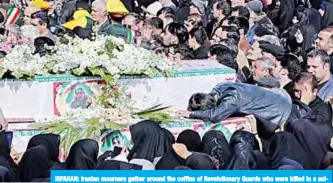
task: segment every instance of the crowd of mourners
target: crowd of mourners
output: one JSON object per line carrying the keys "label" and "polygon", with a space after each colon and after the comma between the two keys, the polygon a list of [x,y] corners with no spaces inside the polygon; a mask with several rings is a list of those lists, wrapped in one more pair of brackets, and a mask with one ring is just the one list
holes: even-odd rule
{"label": "crowd of mourners", "polygon": [[[0,50],[4,57],[14,46],[20,44],[28,44],[36,46],[36,53],[47,54],[43,45],[51,46],[58,42],[66,44],[66,36],[73,36],[93,40],[96,35],[110,35],[124,39],[128,43],[156,52],[171,61],[188,60],[214,60],[235,70],[238,80],[234,83],[220,83],[209,93],[194,93],[189,100],[188,109],[176,112],[180,117],[199,119],[212,122],[219,122],[229,117],[253,115],[250,129],[240,125],[229,141],[222,132],[212,130],[205,133],[202,138],[197,132],[190,130],[182,131],[176,138],[166,129],[160,127],[156,122],[147,120],[130,126],[130,130],[133,148],[111,149],[103,153],[99,152],[99,143],[91,139],[81,139],[72,146],[65,162],[60,162],[58,158],[59,152],[60,136],[55,134],[42,134],[34,136],[29,142],[24,154],[17,159],[13,158],[5,132],[0,132],[0,181],[49,181],[51,169],[79,170],[155,170],[219,170],[302,169],[333,169],[332,129],[333,69],[333,0],[207,0],[68,0],[59,5],[59,1],[30,0],[18,0],[1,4],[0,12],[1,32],[3,41],[0,45]],[[4,131],[6,126],[1,126]]]}

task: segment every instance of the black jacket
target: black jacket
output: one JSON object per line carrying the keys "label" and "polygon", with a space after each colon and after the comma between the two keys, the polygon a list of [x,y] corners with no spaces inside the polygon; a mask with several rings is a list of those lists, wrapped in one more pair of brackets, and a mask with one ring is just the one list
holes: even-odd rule
{"label": "black jacket", "polygon": [[318,97],[316,97],[316,99],[309,104],[310,109],[311,108],[313,115],[315,119],[315,123],[322,124],[328,124],[326,125],[332,126],[332,112],[328,105],[323,100]]}

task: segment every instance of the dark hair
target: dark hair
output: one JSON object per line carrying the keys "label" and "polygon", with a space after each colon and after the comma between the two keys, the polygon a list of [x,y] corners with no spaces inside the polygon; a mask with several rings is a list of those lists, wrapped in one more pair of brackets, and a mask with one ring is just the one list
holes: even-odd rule
{"label": "dark hair", "polygon": [[185,44],[188,40],[189,37],[186,27],[182,24],[174,22],[173,22],[169,24],[166,28],[170,33],[174,35],[178,38],[179,44]]}
{"label": "dark hair", "polygon": [[294,81],[297,75],[298,76],[300,74],[302,69],[300,63],[299,59],[295,55],[291,54],[287,54],[280,62],[282,67],[288,70],[288,78]]}
{"label": "dark hair", "polygon": [[49,46],[53,46],[55,45],[54,41],[47,37],[39,37],[35,39],[34,42],[35,51],[34,54],[38,54],[37,53],[41,56],[43,56],[48,53],[50,53],[50,49],[49,51],[46,47],[45,49],[45,45]]}
{"label": "dark hair", "polygon": [[190,48],[185,44],[178,44],[180,45],[176,45],[174,48],[174,50],[175,54],[179,53],[181,56],[181,60],[191,60],[195,58],[193,57],[195,56],[191,55]]}
{"label": "dark hair", "polygon": [[163,29],[164,25],[163,24],[163,20],[159,19],[161,18],[156,17],[152,17],[151,19],[154,27],[158,29]]}
{"label": "dark hair", "polygon": [[[191,14],[187,16],[186,20],[190,22],[193,26],[193,27],[202,26],[203,26],[203,22],[202,17],[200,14],[194,13],[195,14]],[[190,20],[191,18],[191,22]]]}
{"label": "dark hair", "polygon": [[239,29],[237,27],[231,26],[222,26],[222,30],[224,31],[231,32],[239,32]]}
{"label": "dark hair", "polygon": [[164,7],[162,8],[158,11],[156,15],[157,17],[162,14],[170,14],[174,15],[174,10],[170,7]]}
{"label": "dark hair", "polygon": [[240,36],[239,32],[227,32],[227,39],[229,40],[230,39],[234,41],[236,45],[237,43],[237,46],[240,40]]}
{"label": "dark hair", "polygon": [[145,24],[157,29],[163,29],[163,22],[160,18],[156,17],[151,17],[153,18],[147,19],[145,20],[144,23]]}
{"label": "dark hair", "polygon": [[205,110],[208,109],[212,108],[216,106],[216,101],[214,97],[212,95],[203,93],[196,93],[192,95],[189,100],[188,110],[191,111]]}
{"label": "dark hair", "polygon": [[306,82],[311,84],[312,88],[312,89],[316,89],[318,86],[318,82],[314,76],[311,73],[303,72],[301,73],[297,76],[296,75],[295,82],[298,83],[304,83]]}
{"label": "dark hair", "polygon": [[239,28],[244,30],[244,34],[246,34],[248,32],[249,28],[249,20],[245,17],[238,17],[240,25],[239,24]]}
{"label": "dark hair", "polygon": [[307,55],[307,59],[308,58],[320,57],[320,59],[322,62],[330,64],[330,58],[326,52],[322,50],[316,49],[311,50]]}
{"label": "dark hair", "polygon": [[237,28],[241,27],[240,26],[240,22],[238,18],[239,17],[234,16],[230,16],[229,18],[228,16],[227,22],[228,20],[228,25],[231,26],[232,26],[232,24],[236,25]]}
{"label": "dark hair", "polygon": [[235,56],[232,51],[232,50],[227,47],[225,47],[223,48],[218,50],[216,55],[216,59],[219,63],[234,69],[237,71],[238,69],[238,65],[236,61],[234,56]]}
{"label": "dark hair", "polygon": [[238,15],[240,17],[244,17],[248,19],[250,18],[250,13],[249,9],[243,6],[237,6],[233,8],[233,11],[237,11],[239,12]]}
{"label": "dark hair", "polygon": [[197,43],[201,45],[204,45],[206,38],[207,40],[207,35],[205,29],[202,27],[198,27],[193,29],[189,32],[189,36],[193,38],[194,37]]}
{"label": "dark hair", "polygon": [[88,4],[90,3],[82,0],[78,0],[80,1],[76,1],[75,5],[75,9],[78,10],[79,9],[83,9],[89,12],[90,14],[91,10],[91,6]]}
{"label": "dark hair", "polygon": [[215,2],[217,3],[216,7],[218,10],[222,10],[222,14],[225,16],[230,16],[232,12],[232,7],[230,2],[226,1],[217,1],[219,2]]}
{"label": "dark hair", "polygon": [[294,14],[294,15],[298,20],[300,22],[304,22],[308,20],[308,16],[306,12],[306,8],[302,6],[298,6],[295,11]]}

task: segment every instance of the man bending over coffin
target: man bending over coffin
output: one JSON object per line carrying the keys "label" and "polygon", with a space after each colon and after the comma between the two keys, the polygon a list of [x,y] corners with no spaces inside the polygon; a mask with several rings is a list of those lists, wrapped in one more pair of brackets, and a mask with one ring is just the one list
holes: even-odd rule
{"label": "man bending over coffin", "polygon": [[186,111],[178,111],[177,114],[182,117],[198,119],[217,123],[233,115],[238,114],[250,115],[253,114],[262,124],[265,129],[273,133],[282,124],[287,121],[290,115],[292,106],[290,98],[289,99],[279,92],[279,89],[267,89],[253,85],[241,83],[220,83],[209,93],[196,93],[192,95],[189,101],[188,110]]}

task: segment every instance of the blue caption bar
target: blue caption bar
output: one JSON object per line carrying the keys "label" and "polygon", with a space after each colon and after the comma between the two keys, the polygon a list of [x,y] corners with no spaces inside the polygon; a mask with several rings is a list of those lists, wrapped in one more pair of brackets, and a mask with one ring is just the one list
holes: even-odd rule
{"label": "blue caption bar", "polygon": [[310,183],[332,183],[332,170],[325,170],[317,171],[313,170],[297,171],[285,170],[271,171],[267,170],[245,171],[208,171],[200,170],[202,171],[189,170],[167,171],[155,171],[133,170],[93,170],[89,171],[63,170],[55,170],[51,172],[51,183],[74,182],[79,182],[99,183],[103,182],[107,183],[111,182],[124,183],[122,182],[132,183],[155,182],[192,182],[190,183],[201,182],[213,183],[217,182],[234,183],[282,182],[303,183],[305,182]]}

